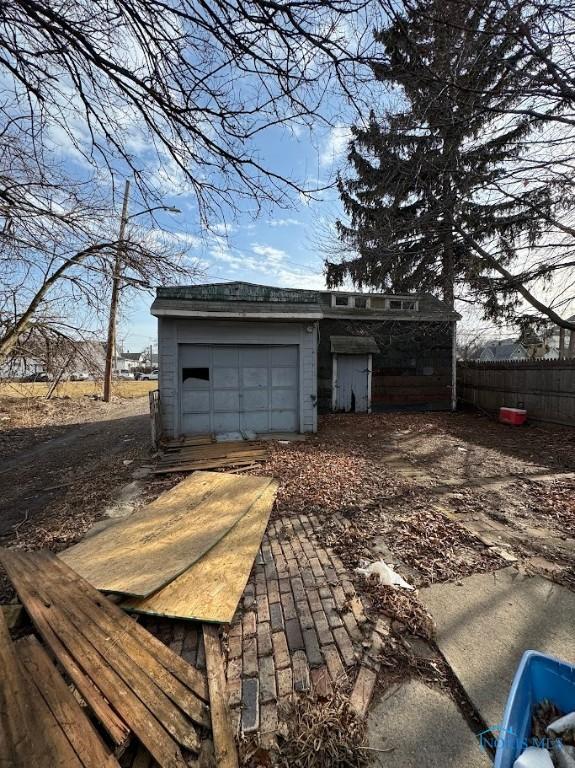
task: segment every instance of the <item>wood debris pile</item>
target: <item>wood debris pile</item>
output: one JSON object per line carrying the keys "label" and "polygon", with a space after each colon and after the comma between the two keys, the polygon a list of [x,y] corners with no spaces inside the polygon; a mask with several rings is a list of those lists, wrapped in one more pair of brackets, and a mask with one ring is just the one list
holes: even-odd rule
{"label": "wood debris pile", "polygon": [[369,764],[369,752],[362,747],[365,733],[365,722],[350,709],[348,698],[338,691],[325,700],[319,700],[313,697],[302,697],[295,699],[285,714],[288,732],[281,746],[281,765],[290,768],[361,768]]}
{"label": "wood debris pile", "polygon": [[397,522],[389,539],[389,546],[405,563],[421,572],[428,583],[458,579],[475,573],[495,570],[504,566],[504,561],[496,554],[486,549],[482,543],[472,534],[455,522],[448,519],[440,513],[420,511],[408,518]]}

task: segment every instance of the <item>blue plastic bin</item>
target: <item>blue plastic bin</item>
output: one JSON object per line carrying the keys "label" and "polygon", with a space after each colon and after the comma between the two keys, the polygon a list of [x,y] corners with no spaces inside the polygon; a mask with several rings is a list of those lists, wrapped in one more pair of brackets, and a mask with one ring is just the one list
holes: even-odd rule
{"label": "blue plastic bin", "polygon": [[531,735],[531,718],[534,706],[544,699],[549,699],[564,713],[575,711],[575,666],[538,652],[529,650],[524,653],[514,678],[508,698],[500,730],[494,768],[512,768],[514,762],[521,753]]}

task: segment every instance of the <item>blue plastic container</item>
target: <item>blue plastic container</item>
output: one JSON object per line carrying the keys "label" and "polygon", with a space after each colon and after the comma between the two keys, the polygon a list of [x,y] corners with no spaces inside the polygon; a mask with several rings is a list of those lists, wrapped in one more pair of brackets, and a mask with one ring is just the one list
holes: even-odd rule
{"label": "blue plastic container", "polygon": [[575,666],[538,652],[529,650],[524,653],[516,673],[511,687],[499,733],[498,747],[496,753],[494,768],[512,768],[514,762],[524,749],[531,735],[531,718],[535,705],[546,699],[555,704],[564,714],[575,711]]}

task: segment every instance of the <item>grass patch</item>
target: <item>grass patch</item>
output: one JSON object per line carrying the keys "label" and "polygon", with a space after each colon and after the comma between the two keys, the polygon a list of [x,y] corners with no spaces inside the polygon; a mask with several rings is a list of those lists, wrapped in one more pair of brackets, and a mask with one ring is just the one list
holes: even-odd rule
{"label": "grass patch", "polygon": [[[0,382],[0,398],[38,398],[47,396],[51,382]],[[90,380],[77,382],[65,381],[58,384],[52,396],[54,398],[79,398],[94,395],[102,395],[103,385],[101,381]],[[139,381],[124,380],[113,382],[112,389],[113,395],[123,398],[134,398],[141,397],[156,389],[158,385],[158,381]]]}

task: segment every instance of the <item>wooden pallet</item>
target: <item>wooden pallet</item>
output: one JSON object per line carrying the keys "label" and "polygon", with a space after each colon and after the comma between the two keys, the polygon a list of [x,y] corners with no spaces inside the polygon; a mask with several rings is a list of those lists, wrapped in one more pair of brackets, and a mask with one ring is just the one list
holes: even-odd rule
{"label": "wooden pallet", "polygon": [[93,713],[116,744],[125,744],[131,731],[135,734],[161,767],[186,768],[180,747],[198,753],[200,744],[196,726],[210,726],[206,678],[178,656],[52,554],[44,552],[34,554],[0,549],[0,559],[34,625]]}

